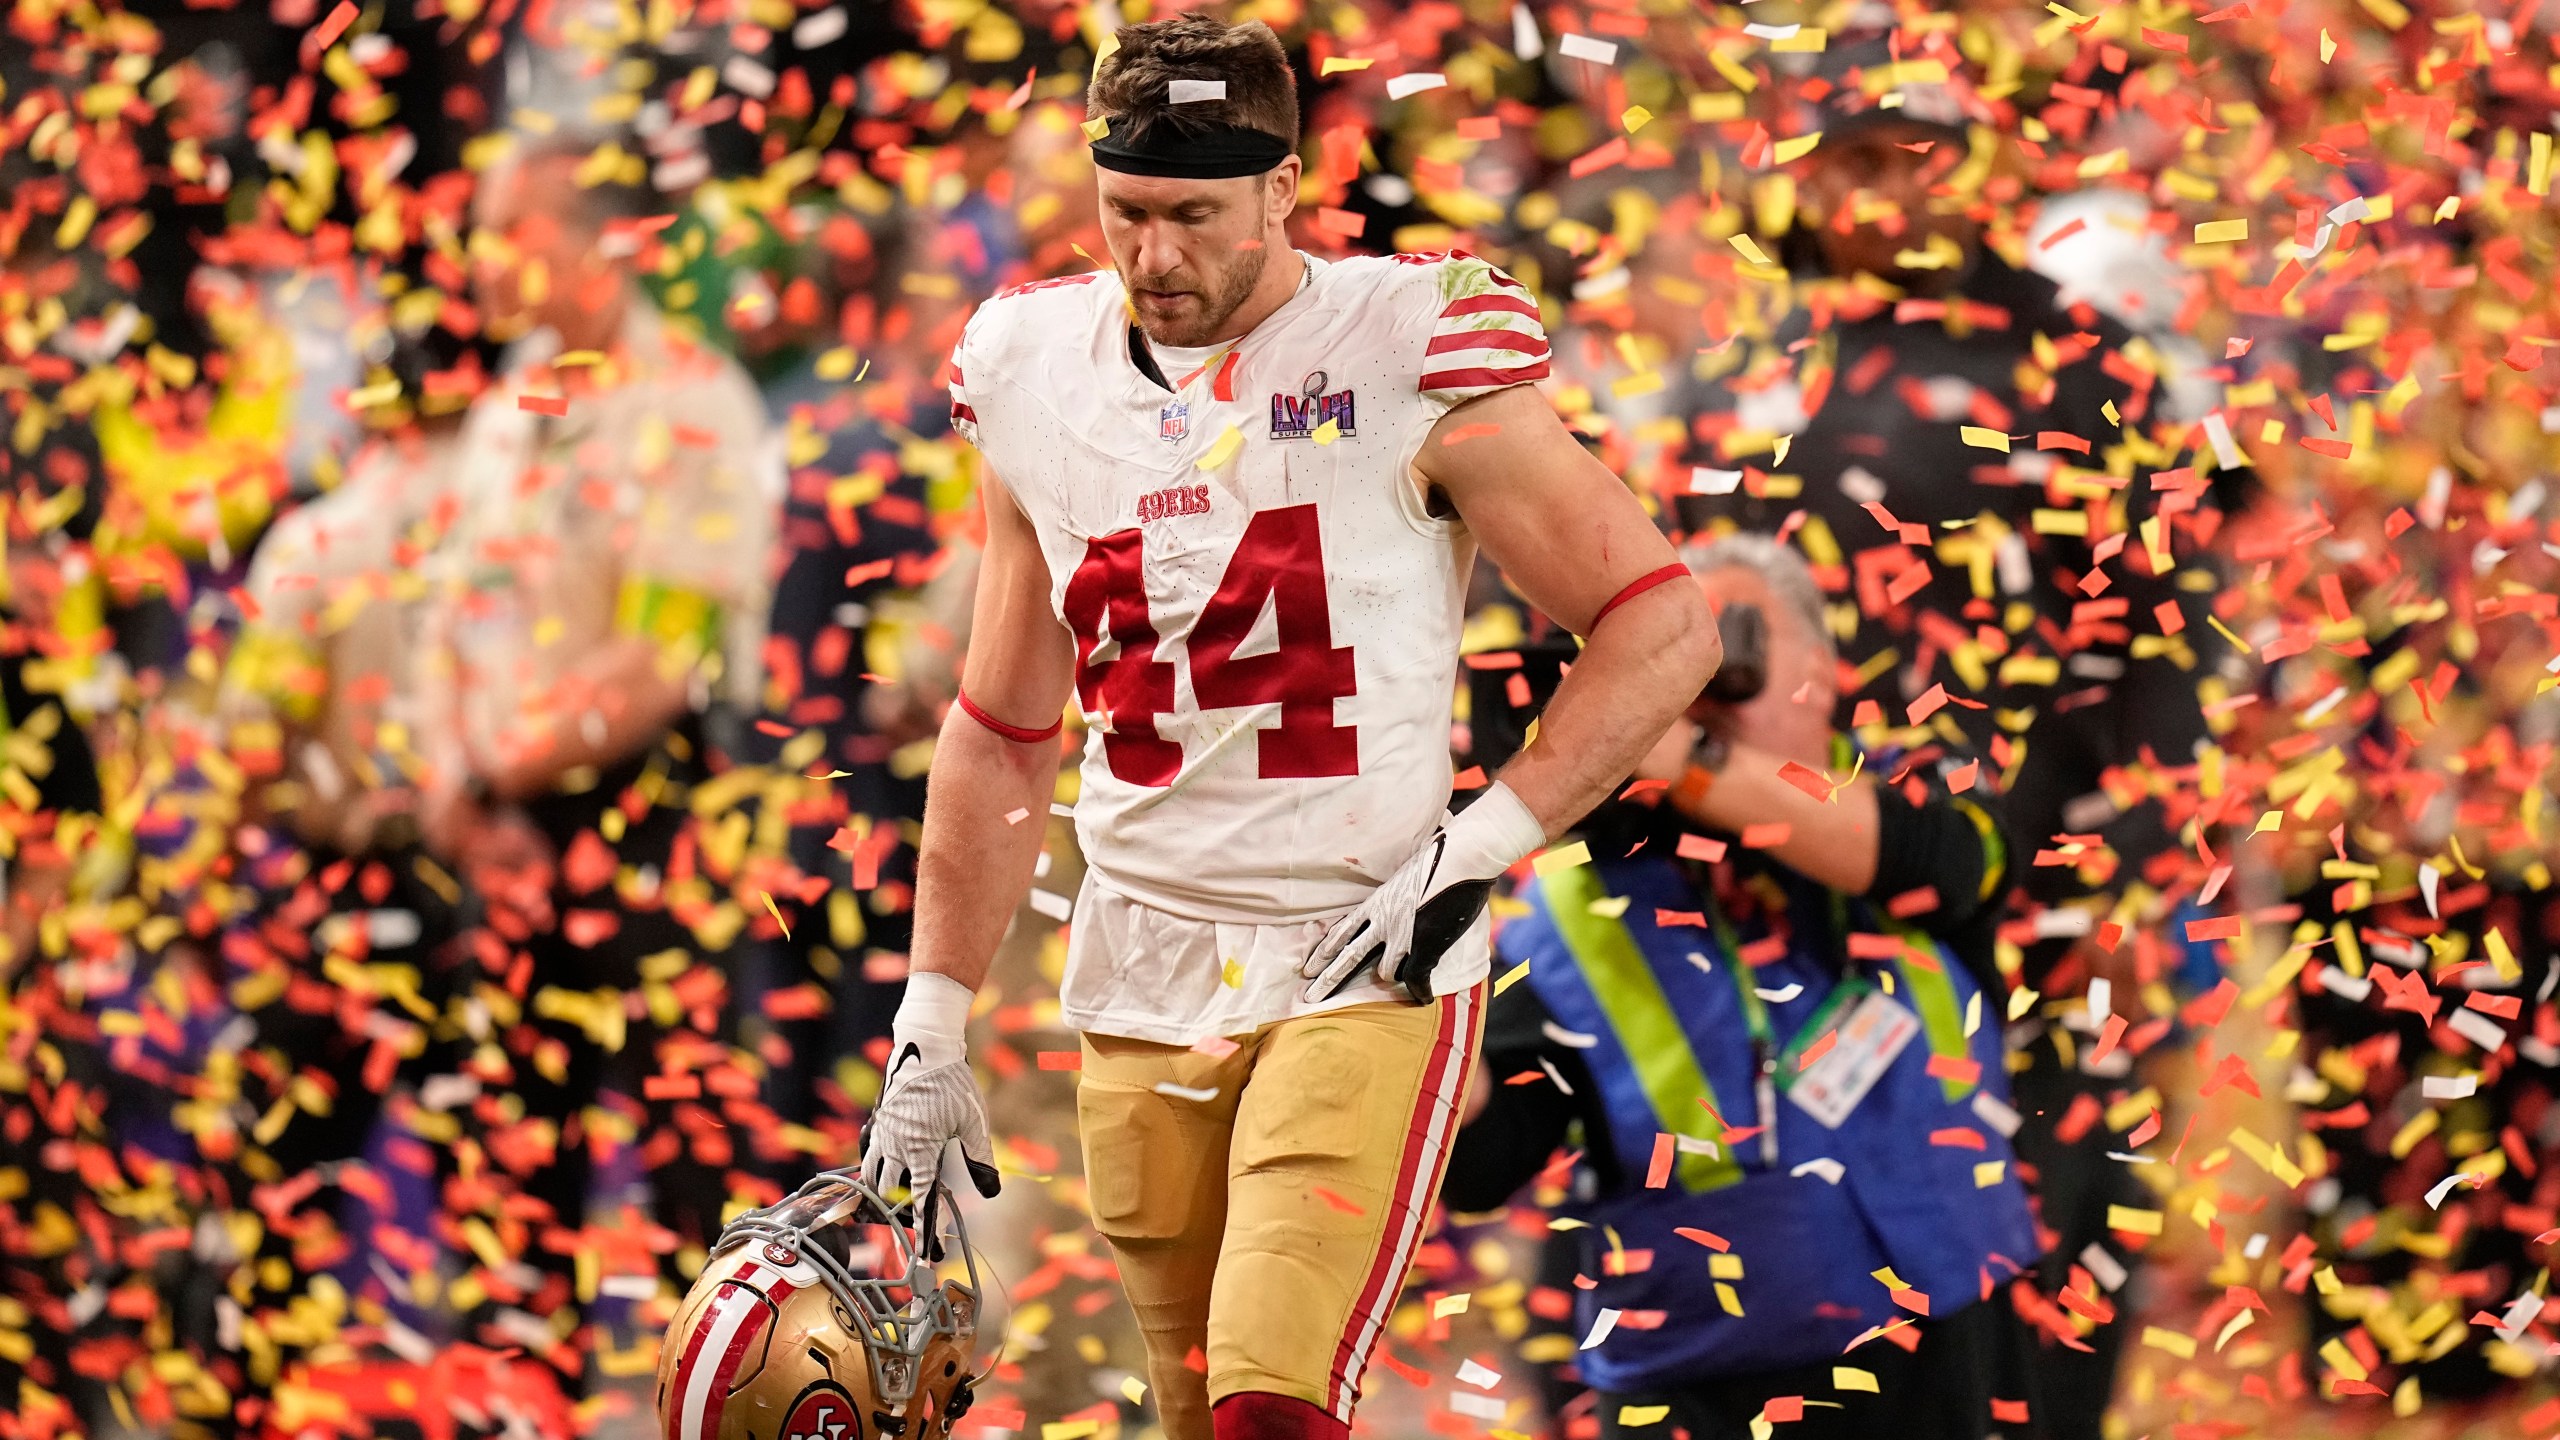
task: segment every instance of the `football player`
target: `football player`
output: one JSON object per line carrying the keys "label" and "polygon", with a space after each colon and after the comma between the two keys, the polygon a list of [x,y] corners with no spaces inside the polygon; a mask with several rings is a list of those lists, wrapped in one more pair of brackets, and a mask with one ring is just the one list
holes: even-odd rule
{"label": "football player", "polygon": [[[1481,1028],[1492,883],[1600,801],[1702,688],[1721,652],[1708,606],[1635,495],[1573,439],[1536,389],[1550,358],[1535,296],[1497,268],[1459,252],[1324,261],[1292,249],[1285,226],[1301,188],[1294,84],[1270,30],[1191,15],[1123,29],[1091,80],[1088,129],[1113,269],[1027,285],[980,306],[953,357],[954,425],[982,454],[988,541],[962,686],[935,754],[920,861],[913,966],[864,1160],[873,1184],[927,1186],[954,1138],[982,1194],[998,1182],[962,1034],[973,996],[1032,876],[1057,768],[1059,716],[1071,694],[1088,727],[1075,818],[1089,870],[1075,913],[1061,1005],[1084,1044],[1078,1108],[1091,1206],[1143,1331],[1162,1422],[1172,1439],[1347,1435],[1363,1373],[1425,1228]],[[1466,582],[1479,544],[1527,600],[1588,640],[1531,744],[1453,816],[1449,738]]]}

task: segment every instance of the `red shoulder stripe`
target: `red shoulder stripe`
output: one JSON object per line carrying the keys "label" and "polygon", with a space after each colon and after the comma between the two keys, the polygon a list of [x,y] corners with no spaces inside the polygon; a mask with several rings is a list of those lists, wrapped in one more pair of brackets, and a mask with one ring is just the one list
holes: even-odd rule
{"label": "red shoulder stripe", "polygon": [[1434,335],[1426,345],[1426,354],[1438,354],[1451,351],[1488,349],[1511,350],[1530,356],[1547,356],[1550,347],[1545,339],[1538,335],[1510,329],[1489,329],[1451,332]]}
{"label": "red shoulder stripe", "polygon": [[1524,315],[1533,320],[1539,319],[1539,312],[1534,302],[1520,297],[1492,294],[1465,296],[1451,302],[1439,315],[1444,320],[1464,315],[1500,312]]}
{"label": "red shoulder stripe", "polygon": [[1422,391],[1499,388],[1546,379],[1550,372],[1549,362],[1542,358],[1530,365],[1508,368],[1475,367],[1425,373],[1417,386]]}

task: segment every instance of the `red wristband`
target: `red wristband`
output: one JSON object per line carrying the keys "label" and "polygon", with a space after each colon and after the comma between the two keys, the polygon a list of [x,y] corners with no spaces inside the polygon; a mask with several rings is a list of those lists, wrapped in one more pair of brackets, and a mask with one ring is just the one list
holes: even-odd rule
{"label": "red wristband", "polygon": [[1690,573],[1684,564],[1676,562],[1653,571],[1630,582],[1600,608],[1586,634],[1596,631],[1599,625],[1614,609],[1648,591],[1672,580],[1686,577]]}
{"label": "red wristband", "polygon": [[980,725],[1005,739],[1019,743],[1029,744],[1047,741],[1057,736],[1062,729],[1062,718],[1043,729],[1035,730],[1008,724],[990,715],[969,698],[964,691],[956,692],[957,703],[962,710]]}

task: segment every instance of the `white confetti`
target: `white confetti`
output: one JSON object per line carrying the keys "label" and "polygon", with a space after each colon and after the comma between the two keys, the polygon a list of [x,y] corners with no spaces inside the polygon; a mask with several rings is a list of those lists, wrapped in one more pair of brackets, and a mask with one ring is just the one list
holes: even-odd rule
{"label": "white confetti", "polygon": [[2542,1295],[2527,1290],[2511,1303],[2496,1332],[2500,1339],[2512,1344],[2519,1340],[2528,1326],[2540,1315],[2547,1302]]}
{"label": "white confetti", "polygon": [[1445,87],[1447,83],[1444,74],[1425,72],[1401,75],[1390,78],[1385,89],[1390,100],[1400,100],[1421,92]]}
{"label": "white confetti", "polygon": [[1009,826],[1016,825],[1029,816],[1030,812],[1027,808],[1017,808],[1004,816],[1004,820]]}
{"label": "white confetti", "polygon": [[1986,1090],[1977,1091],[1971,1102],[1971,1110],[1985,1125],[2004,1137],[2013,1137],[2021,1127],[2022,1117],[2014,1107]]}
{"label": "white confetti", "polygon": [[1597,1036],[1567,1030],[1551,1020],[1542,1025],[1542,1033],[1549,1039],[1570,1049],[1582,1050],[1591,1048],[1597,1044]]}
{"label": "white confetti", "polygon": [[2426,1076],[2422,1078],[2422,1096],[2430,1100],[2467,1098],[2477,1093],[2478,1077],[2475,1073],[2455,1076]]}
{"label": "white confetti", "polygon": [[1617,51],[1616,43],[1567,32],[1560,39],[1558,50],[1564,56],[1605,65],[1613,65]]}
{"label": "white confetti", "polygon": [[2469,1172],[2457,1172],[2440,1181],[2427,1192],[2426,1199],[2430,1209],[2437,1209],[2457,1186],[2478,1186],[2481,1178]]}
{"label": "white confetti", "polygon": [[1454,1413],[1483,1421],[1498,1422],[1507,1417],[1508,1404],[1498,1397],[1454,1391],[1448,1398],[1448,1408]]}
{"label": "white confetti", "polygon": [[2496,1022],[2480,1012],[2466,1008],[2460,1008],[2452,1011],[2446,1018],[2447,1026],[2483,1050],[2493,1054],[2503,1049],[2508,1042],[2507,1034]]}
{"label": "white confetti", "polygon": [[1801,24],[1780,25],[1757,23],[1744,26],[1746,35],[1765,40],[1776,41],[1790,39],[1802,30]]}
{"label": "white confetti", "polygon": [[1070,897],[1034,887],[1029,893],[1029,902],[1034,911],[1048,918],[1064,923],[1071,917],[1074,900]]}
{"label": "white confetti", "polygon": [[1845,1174],[1845,1166],[1834,1158],[1818,1157],[1797,1165],[1789,1172],[1791,1177],[1800,1178],[1810,1173],[1831,1185],[1838,1185]]}
{"label": "white confetti", "polygon": [[1227,97],[1226,82],[1222,80],[1175,79],[1168,82],[1167,104],[1177,104],[1221,101]]}
{"label": "white confetti", "polygon": [[2096,977],[2088,982],[2086,997],[2088,1020],[2092,1028],[2102,1028],[2111,1011],[2112,991],[2112,981],[2103,977]]}
{"label": "white confetti", "polygon": [[2079,1261],[2104,1290],[2112,1292],[2120,1289],[2128,1280],[2128,1272],[2112,1253],[2104,1248],[2101,1243],[2093,1241],[2079,1255]]}
{"label": "white confetti", "polygon": [[1514,53],[1517,58],[1524,61],[1538,59],[1544,52],[1543,39],[1533,16],[1525,3],[1515,4],[1512,12]]}
{"label": "white confetti", "polygon": [[1765,1002],[1773,1004],[1783,1004],[1792,1001],[1800,996],[1804,988],[1801,983],[1791,983],[1784,987],[1777,989],[1754,987],[1755,994]]}
{"label": "white confetti", "polygon": [[1153,1093],[1196,1103],[1207,1103],[1216,1099],[1219,1093],[1215,1087],[1198,1088],[1186,1087],[1168,1081],[1161,1081],[1152,1086]]}
{"label": "white confetti", "polygon": [[820,47],[842,36],[848,28],[848,18],[844,9],[838,6],[813,13],[800,20],[792,29],[792,40],[795,46],[805,50]]}
{"label": "white confetti", "polygon": [[2337,966],[2327,966],[2320,973],[2320,983],[2322,988],[2354,1003],[2362,1003],[2372,991],[2372,983],[2369,979],[2351,976]]}
{"label": "white confetti", "polygon": [[2420,866],[2419,880],[2423,898],[2431,917],[2440,919],[2438,893],[2441,880],[2441,873],[2432,864]]}
{"label": "white confetti", "polygon": [[1457,1380],[1481,1389],[1490,1390],[1502,1380],[1501,1374],[1472,1359],[1464,1359],[1458,1372]]}
{"label": "white confetti", "polygon": [[1706,467],[1693,467],[1690,479],[1690,492],[1694,494],[1715,495],[1731,494],[1738,489],[1743,477],[1739,469],[1718,469]]}
{"label": "white confetti", "polygon": [[733,88],[754,98],[761,99],[771,96],[776,84],[774,73],[764,65],[743,55],[732,55],[724,64],[720,73],[722,79]]}
{"label": "white confetti", "polygon": [[2236,469],[2242,466],[2243,458],[2233,439],[2227,418],[2217,410],[2205,416],[2202,422],[2219,467],[2223,469]]}
{"label": "white confetti", "polygon": [[1603,1308],[1598,1313],[1591,1331],[1578,1348],[1584,1350],[1593,1349],[1605,1341],[1615,1328],[1620,1312],[1612,1308]]}

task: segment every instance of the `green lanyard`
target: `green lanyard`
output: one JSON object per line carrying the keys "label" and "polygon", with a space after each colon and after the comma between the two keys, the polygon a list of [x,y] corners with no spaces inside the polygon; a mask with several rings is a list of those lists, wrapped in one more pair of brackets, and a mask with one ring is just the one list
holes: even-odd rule
{"label": "green lanyard", "polygon": [[[1777,1093],[1779,1089],[1779,1061],[1795,1051],[1795,1045],[1778,1045],[1777,1032],[1769,1023],[1769,1006],[1751,980],[1751,962],[1743,958],[1743,942],[1710,889],[1699,887],[1714,923],[1715,941],[1725,952],[1725,968],[1733,974],[1733,990],[1743,1006],[1743,1023],[1751,1032],[1751,1100],[1759,1121],[1762,1166],[1777,1168]],[[1813,1034],[1829,1016],[1864,992],[1866,981],[1855,974],[1844,974],[1804,1031]],[[1830,892],[1830,936],[1844,946],[1848,933],[1848,902],[1837,892]]]}
{"label": "green lanyard", "polygon": [[1762,1164],[1773,1170],[1778,1161],[1777,1108],[1778,1049],[1765,1002],[1758,993],[1733,926],[1711,894],[1704,895],[1711,912],[1713,928],[1744,1013],[1751,1042],[1754,1071],[1753,1088]]}
{"label": "green lanyard", "polygon": [[[1746,1022],[1753,1052],[1755,1105],[1763,1165],[1774,1169],[1778,1161],[1777,1108],[1782,1048],[1777,1044],[1767,1007],[1753,982],[1736,930],[1715,900],[1711,887],[1699,887],[1711,917],[1712,930],[1724,954]],[[1848,930],[1847,900],[1836,891],[1830,891],[1833,942],[1845,947]],[[1864,988],[1861,978],[1846,971],[1816,1021],[1833,1012],[1853,987]],[[1834,733],[1832,748],[1834,769],[1850,764],[1851,748],[1847,738]]]}

